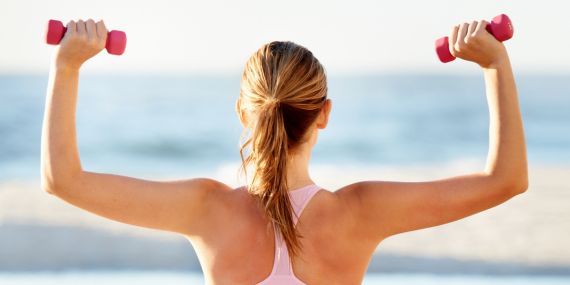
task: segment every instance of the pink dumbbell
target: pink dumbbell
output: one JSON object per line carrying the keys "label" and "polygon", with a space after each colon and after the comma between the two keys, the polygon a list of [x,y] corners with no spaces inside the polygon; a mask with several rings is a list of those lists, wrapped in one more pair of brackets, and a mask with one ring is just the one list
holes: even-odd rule
{"label": "pink dumbbell", "polygon": [[[109,54],[118,55],[123,54],[126,47],[126,35],[123,31],[113,30],[108,33],[105,49],[106,48]],[[46,33],[46,43],[48,44],[55,45],[59,44],[65,33],[67,29],[60,21],[54,20],[49,20],[48,23]]]}
{"label": "pink dumbbell", "polygon": [[[493,18],[491,22],[486,26],[486,30],[496,38],[497,40],[502,42],[512,38],[514,31],[512,23],[508,16],[504,14],[502,14]],[[450,52],[449,48],[448,37],[443,37],[435,41],[435,46],[438,57],[441,62],[446,63],[454,60],[455,58]]]}

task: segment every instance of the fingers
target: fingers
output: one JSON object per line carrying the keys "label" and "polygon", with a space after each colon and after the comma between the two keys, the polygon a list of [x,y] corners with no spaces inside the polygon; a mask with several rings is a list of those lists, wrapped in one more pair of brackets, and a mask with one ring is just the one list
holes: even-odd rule
{"label": "fingers", "polygon": [[489,23],[485,20],[480,20],[482,21],[479,21],[477,26],[474,32],[474,34],[478,35],[482,33],[482,32],[486,32],[486,27]]}
{"label": "fingers", "polygon": [[98,37],[102,38],[106,38],[108,32],[106,27],[103,21],[103,20],[100,21],[96,23],[96,28]]}
{"label": "fingers", "polygon": [[469,36],[473,35],[478,25],[478,22],[477,21],[473,21],[469,26],[467,33]]}
{"label": "fingers", "polygon": [[88,19],[85,23],[85,29],[87,34],[87,38],[91,40],[96,39],[97,39],[98,35],[97,34],[95,23],[92,19]]}
{"label": "fingers", "polygon": [[72,35],[76,33],[77,26],[75,22],[73,21],[69,21],[66,26],[67,31],[66,34]]}
{"label": "fingers", "polygon": [[68,34],[73,35],[84,38],[90,41],[97,42],[103,41],[103,44],[106,40],[107,34],[108,32],[103,21],[102,20],[96,23],[93,19],[88,19],[87,21],[79,20],[76,22],[72,21],[68,22],[67,26]]}
{"label": "fingers", "polygon": [[82,36],[86,36],[86,31],[85,22],[82,20],[78,20],[77,23],[77,35]]}
{"label": "fingers", "polygon": [[104,38],[108,32],[104,23],[102,20],[96,23],[93,19],[88,19],[87,21],[79,20],[78,19],[77,23],[70,21],[68,25],[73,24],[73,31],[78,34],[86,37],[90,39],[99,38]]}
{"label": "fingers", "polygon": [[470,23],[464,23],[460,25],[454,27],[451,33],[450,38],[450,50],[454,56],[462,50],[465,49],[472,40],[476,40],[475,38],[485,27],[487,22],[483,21],[474,21]]}
{"label": "fingers", "polygon": [[456,49],[460,49],[464,44],[465,42],[465,38],[468,32],[469,24],[467,23],[463,23],[459,28],[459,29],[457,37],[455,44],[456,45]]}
{"label": "fingers", "polygon": [[454,57],[455,55],[455,51],[454,46],[457,39],[458,32],[459,28],[459,25],[455,25],[449,35],[448,40],[448,44],[450,52]]}

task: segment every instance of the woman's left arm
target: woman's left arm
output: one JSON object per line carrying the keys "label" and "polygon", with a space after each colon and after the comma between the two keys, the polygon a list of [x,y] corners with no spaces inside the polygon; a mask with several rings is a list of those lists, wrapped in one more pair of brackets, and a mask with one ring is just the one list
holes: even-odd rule
{"label": "woman's left arm", "polygon": [[209,201],[216,201],[216,196],[230,188],[222,183],[204,178],[165,182],[151,181],[116,175],[89,172],[82,169],[76,139],[75,117],[78,88],[79,69],[84,62],[101,51],[105,45],[107,31],[102,21],[97,23],[89,20],[68,23],[66,33],[59,46],[51,68],[46,102],[41,145],[41,166],[42,188],[64,200],[87,211],[121,222],[145,227],[177,232],[187,235],[195,235],[205,228],[209,215],[214,213]]}

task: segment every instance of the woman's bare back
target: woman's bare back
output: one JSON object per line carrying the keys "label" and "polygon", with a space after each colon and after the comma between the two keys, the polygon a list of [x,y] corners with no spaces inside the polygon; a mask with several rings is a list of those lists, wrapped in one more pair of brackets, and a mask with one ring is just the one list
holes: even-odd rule
{"label": "woman's bare back", "polygon": [[[216,212],[216,216],[205,234],[196,238],[189,237],[199,257],[208,284],[257,284],[269,276],[273,268],[275,247],[274,230],[262,209],[258,205],[254,197],[242,187],[221,191],[219,199],[222,205]],[[307,284],[360,284],[377,243],[373,240],[367,241],[358,236],[347,204],[337,193],[322,189],[309,202],[300,217],[297,226],[301,238],[302,250],[300,254],[292,259],[293,271],[298,278]]]}

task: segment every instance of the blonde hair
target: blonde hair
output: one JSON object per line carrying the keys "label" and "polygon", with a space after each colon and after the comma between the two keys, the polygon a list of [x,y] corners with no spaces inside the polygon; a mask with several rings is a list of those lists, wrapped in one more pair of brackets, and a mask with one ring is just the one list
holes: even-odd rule
{"label": "blonde hair", "polygon": [[308,49],[292,42],[281,42],[275,41],[263,46],[248,59],[242,77],[239,101],[240,111],[245,110],[252,120],[244,131],[251,130],[248,137],[242,134],[242,138],[246,137],[240,148],[240,153],[243,172],[247,175],[246,166],[253,164],[253,178],[248,186],[248,192],[257,197],[268,217],[282,235],[291,256],[296,255],[300,248],[299,236],[293,221],[293,209],[288,195],[287,174],[287,159],[297,146],[306,141],[307,130],[316,119],[325,103],[327,95],[327,82],[324,68]]}

